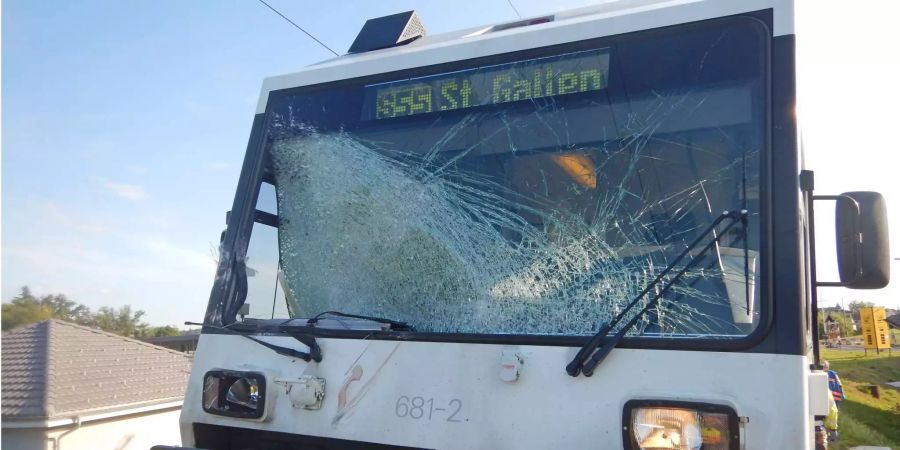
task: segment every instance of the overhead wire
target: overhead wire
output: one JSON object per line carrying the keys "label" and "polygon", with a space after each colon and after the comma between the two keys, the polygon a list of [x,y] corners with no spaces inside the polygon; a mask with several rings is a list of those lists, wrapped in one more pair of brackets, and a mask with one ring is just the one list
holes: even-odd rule
{"label": "overhead wire", "polygon": [[263,0],[257,0],[261,3],[267,7],[306,35],[313,40],[336,56],[340,55],[321,41],[294,22],[276,9],[265,1]]}
{"label": "overhead wire", "polygon": [[512,0],[507,0],[507,1],[510,6],[514,11],[520,20],[522,18],[521,14],[519,12],[512,2]]}

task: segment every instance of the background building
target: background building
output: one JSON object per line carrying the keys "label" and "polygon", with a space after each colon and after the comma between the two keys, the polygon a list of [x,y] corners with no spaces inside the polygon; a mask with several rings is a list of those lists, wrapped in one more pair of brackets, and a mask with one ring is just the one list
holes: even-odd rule
{"label": "background building", "polygon": [[196,350],[200,335],[199,330],[195,330],[174,336],[162,336],[143,339],[145,342],[170,349],[188,353],[192,353]]}
{"label": "background building", "polygon": [[180,445],[178,419],[191,366],[191,358],[183,353],[58,320],[48,320],[2,334],[2,449],[41,449],[55,450],[76,449],[147,449],[156,444]]}

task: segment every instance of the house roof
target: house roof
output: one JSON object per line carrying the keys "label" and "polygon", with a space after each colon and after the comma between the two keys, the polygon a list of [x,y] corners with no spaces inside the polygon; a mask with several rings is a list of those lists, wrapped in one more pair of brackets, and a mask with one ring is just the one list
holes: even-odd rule
{"label": "house roof", "polygon": [[885,318],[889,325],[897,328],[900,328],[900,313],[889,316],[889,317]]}
{"label": "house roof", "polygon": [[4,421],[26,419],[53,419],[87,413],[102,413],[182,400],[191,368],[191,358],[185,354],[136,340],[57,320],[48,320],[7,332],[2,335],[2,378],[0,382],[2,393],[2,417]]}

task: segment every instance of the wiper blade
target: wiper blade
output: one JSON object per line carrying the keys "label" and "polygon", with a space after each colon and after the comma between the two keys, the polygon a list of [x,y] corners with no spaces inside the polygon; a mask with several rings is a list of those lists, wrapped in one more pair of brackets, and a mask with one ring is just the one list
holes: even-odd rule
{"label": "wiper blade", "polygon": [[276,352],[282,355],[301,359],[307,362],[313,361],[318,362],[322,362],[322,354],[321,349],[312,335],[294,332],[288,334],[305,345],[310,348],[309,352],[305,352],[286,347],[273,344],[270,343],[230,328],[192,322],[185,322],[186,325],[207,327],[227,332],[228,333],[242,336]]}
{"label": "wiper blade", "polygon": [[334,316],[366,320],[387,325],[388,325],[390,330],[399,331],[415,331],[414,327],[404,322],[378,317],[360,315],[345,313],[337,311],[325,311],[307,320],[307,325],[314,326],[322,319],[328,316]]}
{"label": "wiper blade", "polygon": [[[566,367],[566,372],[573,377],[577,377],[580,372],[588,377],[592,376],[594,370],[608,355],[624,337],[628,330],[634,326],[642,315],[652,308],[665,293],[692,267],[699,261],[699,257],[719,242],[722,236],[740,220],[746,227],[747,209],[738,211],[725,211],[666,267],[620,312],[597,332],[579,351],[573,359]],[[722,231],[715,234],[714,238],[668,281],[667,285],[662,289],[616,333],[613,338],[602,344],[612,329],[665,277],[692,251],[725,220],[730,221]]]}

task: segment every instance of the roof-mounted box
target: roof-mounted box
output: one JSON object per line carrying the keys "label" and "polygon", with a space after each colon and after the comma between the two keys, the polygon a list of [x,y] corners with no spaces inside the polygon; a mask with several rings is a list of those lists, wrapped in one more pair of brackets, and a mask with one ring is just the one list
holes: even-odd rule
{"label": "roof-mounted box", "polygon": [[360,53],[380,49],[404,45],[418,38],[425,36],[426,32],[415,10],[367,20],[360,32],[349,49],[347,53]]}

